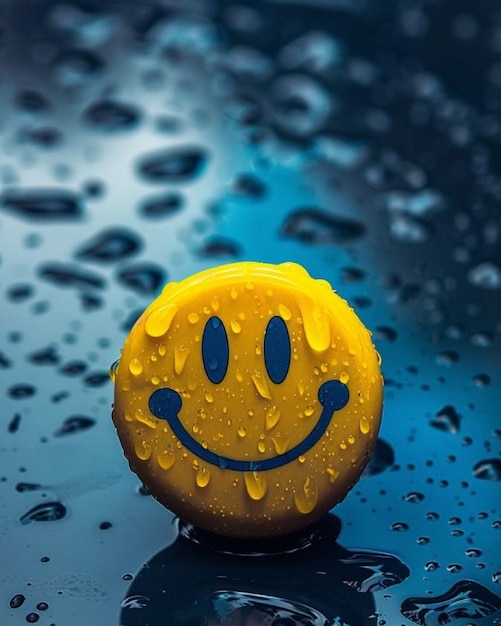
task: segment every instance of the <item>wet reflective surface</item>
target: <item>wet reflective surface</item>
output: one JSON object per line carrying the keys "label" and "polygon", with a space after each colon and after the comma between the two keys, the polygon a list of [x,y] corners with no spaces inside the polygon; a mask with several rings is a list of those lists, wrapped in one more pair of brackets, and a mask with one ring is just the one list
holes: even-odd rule
{"label": "wet reflective surface", "polygon": [[[501,76],[501,14],[495,3],[437,2],[219,2],[40,2],[0,3],[2,74],[0,132],[1,411],[0,464],[0,620],[2,624],[157,624],[176,616],[172,624],[383,625],[501,624],[500,484],[501,180],[499,175]],[[180,530],[170,514],[148,496],[124,461],[110,418],[112,390],[108,372],[131,325],[168,279],[177,280],[212,265],[242,259],[301,262],[313,276],[325,278],[350,302],[373,333],[386,379],[384,419],[378,445],[361,481],[315,532],[282,546],[225,545]]]}

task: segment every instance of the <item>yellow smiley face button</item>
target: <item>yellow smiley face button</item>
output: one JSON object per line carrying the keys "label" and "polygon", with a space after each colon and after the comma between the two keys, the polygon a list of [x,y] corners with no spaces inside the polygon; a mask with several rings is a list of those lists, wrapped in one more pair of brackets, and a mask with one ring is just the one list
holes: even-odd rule
{"label": "yellow smiley face button", "polygon": [[130,466],[157,499],[184,520],[213,533],[238,537],[267,537],[291,532],[314,522],[345,497],[364,469],[376,442],[382,411],[382,382],[378,358],[369,333],[349,305],[333,292],[327,281],[312,279],[300,265],[241,262],[206,270],[177,283],[168,283],[159,297],[145,310],[130,332],[115,371],[114,423]]}

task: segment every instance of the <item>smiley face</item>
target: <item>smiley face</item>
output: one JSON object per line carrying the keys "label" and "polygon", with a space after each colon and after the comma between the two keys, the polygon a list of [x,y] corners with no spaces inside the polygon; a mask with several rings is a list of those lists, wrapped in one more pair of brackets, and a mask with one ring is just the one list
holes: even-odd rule
{"label": "smiley face", "polygon": [[126,341],[115,377],[114,423],[131,467],[158,500],[188,522],[217,533],[235,536],[271,536],[289,532],[312,523],[343,498],[362,472],[376,440],[381,415],[382,385],[378,358],[368,333],[347,303],[336,295],[325,281],[312,279],[300,266],[290,263],[277,266],[244,261],[206,271],[178,283],[170,283],[138,320]]}

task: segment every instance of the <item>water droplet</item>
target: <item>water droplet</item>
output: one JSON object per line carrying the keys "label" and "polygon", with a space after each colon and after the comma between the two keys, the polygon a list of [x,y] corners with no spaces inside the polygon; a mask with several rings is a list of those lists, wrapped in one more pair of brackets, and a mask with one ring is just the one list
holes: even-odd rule
{"label": "water droplet", "polygon": [[122,601],[120,607],[126,609],[130,609],[135,611],[141,609],[146,608],[150,602],[150,598],[142,595],[134,595],[126,598]]}
{"label": "water droplet", "polygon": [[136,233],[124,228],[117,227],[104,230],[82,246],[76,253],[76,258],[86,261],[90,261],[102,263],[107,263],[119,261],[138,253],[142,246],[142,241]]}
{"label": "water droplet", "polygon": [[322,209],[314,208],[303,208],[290,213],[282,226],[282,234],[287,237],[292,237],[301,241],[307,244],[316,245],[339,244],[345,244],[358,239],[364,235],[366,229],[362,222],[355,220],[333,215]]}
{"label": "water droplet", "polygon": [[157,292],[158,288],[166,281],[166,276],[162,268],[156,265],[149,263],[139,263],[121,269],[117,276],[117,281],[140,295],[151,295]]}
{"label": "water droplet", "polygon": [[287,307],[283,304],[279,304],[278,309],[280,317],[285,321],[291,320],[292,314],[288,307]]}
{"label": "water droplet", "polygon": [[308,514],[312,512],[316,506],[318,499],[318,480],[315,476],[314,478],[307,477],[303,484],[302,488],[295,491],[294,496],[294,503],[299,513],[304,514]]}
{"label": "water droplet", "polygon": [[419,503],[423,501],[425,496],[422,493],[413,491],[408,493],[404,496],[405,501],[412,503]]}
{"label": "water droplet", "polygon": [[16,594],[10,599],[9,604],[10,608],[15,609],[19,608],[24,604],[26,597],[22,594]]}
{"label": "water droplet", "polygon": [[199,315],[196,313],[191,313],[188,315],[188,319],[189,323],[194,325],[195,324],[199,321]]}
{"label": "water droplet", "polygon": [[128,365],[129,370],[134,376],[138,376],[143,372],[143,368],[142,364],[140,360],[134,357],[129,362],[129,367]]}
{"label": "water droplet", "polygon": [[467,277],[470,282],[477,287],[484,289],[497,289],[501,288],[501,269],[493,263],[486,262],[478,265],[469,271]]}
{"label": "water droplet", "polygon": [[446,405],[437,413],[433,419],[428,422],[433,427],[444,432],[450,433],[452,434],[457,433],[460,427],[460,417],[455,408],[451,405]]}
{"label": "water droplet", "polygon": [[157,462],[161,469],[165,471],[169,469],[174,465],[175,459],[174,453],[172,449],[167,449],[157,454]]}
{"label": "water droplet", "polygon": [[37,113],[45,110],[49,108],[49,103],[44,95],[37,91],[27,89],[23,89],[16,94],[15,101],[15,105],[21,110],[33,113]]}
{"label": "water droplet", "polygon": [[407,523],[403,522],[396,522],[391,525],[391,529],[394,531],[399,532],[404,532],[408,530],[409,530],[409,526]]}
{"label": "water droplet", "polygon": [[209,469],[203,466],[196,472],[196,483],[198,487],[203,488],[209,484],[211,476]]}
{"label": "water droplet", "polygon": [[44,522],[57,521],[65,517],[67,510],[65,506],[61,503],[56,501],[54,502],[46,502],[35,506],[19,518],[22,525],[26,525],[32,522]]}
{"label": "water droplet", "polygon": [[340,471],[336,469],[329,467],[326,470],[326,471],[329,477],[329,482],[331,483],[335,483],[340,475]]}
{"label": "water droplet", "polygon": [[174,351],[174,367],[176,375],[181,375],[183,371],[189,354],[189,350],[185,346],[181,345],[179,346],[175,346]]}
{"label": "water droplet", "polygon": [[144,440],[136,440],[135,445],[135,452],[137,457],[142,460],[147,460],[150,458],[152,451],[150,444]]}
{"label": "water droplet", "polygon": [[112,363],[109,369],[109,375],[112,382],[115,382],[118,369],[120,362],[120,358],[119,358]]}
{"label": "water droplet", "polygon": [[267,412],[265,418],[265,428],[267,432],[272,429],[276,426],[280,419],[281,415],[280,409],[276,406],[272,406]]}
{"label": "water droplet", "polygon": [[433,233],[433,226],[426,220],[409,215],[401,214],[395,214],[390,217],[390,231],[393,237],[398,240],[403,242],[410,243],[419,244],[427,241]]}
{"label": "water droplet", "polygon": [[233,319],[230,324],[233,333],[238,334],[240,333],[242,329],[241,325],[237,320]]}
{"label": "water droplet", "polygon": [[205,150],[199,147],[178,146],[180,147],[171,148],[143,156],[138,162],[137,169],[142,178],[151,183],[162,183],[187,182],[197,177],[203,170],[206,164],[208,156]]}
{"label": "water droplet", "polygon": [[241,426],[239,426],[237,430],[237,433],[240,438],[245,438],[247,434],[247,431],[245,427]]}
{"label": "water droplet", "polygon": [[270,390],[266,379],[259,371],[255,370],[253,374],[251,374],[251,378],[258,393],[262,398],[267,399],[272,399],[271,391]]}
{"label": "water droplet", "polygon": [[266,445],[264,441],[263,440],[259,440],[257,446],[258,450],[260,453],[264,453],[266,450]]}
{"label": "water droplet", "polygon": [[71,192],[58,189],[20,189],[7,191],[0,197],[0,206],[22,218],[33,220],[44,221],[75,220],[80,219],[83,215],[83,207],[79,196]]}
{"label": "water droplet", "polygon": [[289,438],[281,433],[274,433],[271,438],[273,444],[276,452],[276,454],[280,455],[285,453],[289,447],[290,442]]}
{"label": "water droplet", "polygon": [[436,571],[438,568],[439,570],[440,565],[437,561],[429,561],[425,564],[424,569],[427,571]]}
{"label": "water droplet", "polygon": [[394,464],[395,460],[395,454],[393,449],[385,440],[378,438],[376,445],[368,464],[363,473],[364,476],[373,476],[381,473]]}
{"label": "water droplet", "polygon": [[35,623],[39,621],[40,617],[37,613],[33,612],[31,612],[27,614],[25,618],[26,622],[31,623]]}
{"label": "water droplet", "polygon": [[98,274],[74,266],[70,264],[62,263],[55,263],[51,262],[42,264],[38,270],[38,275],[43,279],[54,284],[59,287],[75,287],[81,289],[103,289],[106,283],[104,279]]}
{"label": "water droplet", "polygon": [[32,396],[36,393],[36,389],[33,385],[20,383],[12,386],[8,388],[7,392],[9,397],[14,399],[19,400],[25,399]]}
{"label": "water droplet", "polygon": [[137,408],[134,413],[135,420],[149,427],[156,430],[158,422],[147,413],[144,413],[141,408]]}
{"label": "water droplet", "polygon": [[244,481],[246,488],[248,494],[251,499],[257,501],[263,499],[267,492],[268,485],[267,484],[267,480],[264,473],[262,473],[255,471],[250,472],[244,472]]}
{"label": "water droplet", "polygon": [[236,242],[232,240],[218,236],[211,236],[199,247],[196,252],[199,257],[204,258],[238,257],[241,253],[240,245]]}
{"label": "water droplet", "polygon": [[8,432],[12,434],[17,432],[19,429],[21,421],[21,415],[19,414],[14,414],[14,415],[11,419],[8,425]]}
{"label": "water droplet", "polygon": [[57,56],[54,62],[56,76],[62,85],[67,87],[78,88],[83,86],[93,80],[103,70],[104,64],[102,59],[95,53],[87,49],[72,48],[64,50],[61,54]]}
{"label": "water droplet", "polygon": [[166,194],[149,198],[144,201],[139,208],[139,213],[144,217],[150,219],[162,218],[177,214],[184,207],[184,201],[183,196],[175,192],[171,192]]}
{"label": "water droplet", "polygon": [[153,309],[148,315],[145,322],[145,332],[151,337],[160,337],[166,334],[177,311],[177,307],[173,304],[167,304]]}
{"label": "water droplet", "polygon": [[330,93],[317,81],[305,74],[284,74],[275,79],[271,86],[271,93],[273,101],[273,123],[281,133],[293,139],[306,139],[322,128],[332,109],[333,102]]}
{"label": "water droplet", "polygon": [[119,131],[130,130],[136,127],[140,119],[140,114],[138,110],[135,106],[108,99],[103,99],[95,102],[90,105],[84,110],[83,117],[85,122],[92,127],[98,130],[106,132],[115,132]]}
{"label": "water droplet", "polygon": [[362,416],[359,421],[359,429],[362,434],[368,434],[370,431],[370,427],[371,425],[369,420],[364,416]]}
{"label": "water droplet", "polygon": [[28,355],[28,360],[32,363],[38,365],[54,365],[59,363],[60,359],[59,355],[57,353],[55,347],[50,346],[42,349]]}
{"label": "water droplet", "polygon": [[54,434],[55,437],[65,436],[69,434],[74,434],[82,432],[90,428],[95,425],[96,421],[95,419],[88,417],[79,415],[75,415],[67,418],[64,420],[62,425]]}
{"label": "water droplet", "polygon": [[482,460],[476,463],[473,468],[473,473],[475,477],[483,480],[496,481],[501,481],[501,459],[494,458]]}
{"label": "water droplet", "polygon": [[326,312],[317,306],[314,306],[310,303],[304,303],[300,306],[306,339],[310,347],[316,352],[322,352],[329,348],[331,339],[330,319]]}

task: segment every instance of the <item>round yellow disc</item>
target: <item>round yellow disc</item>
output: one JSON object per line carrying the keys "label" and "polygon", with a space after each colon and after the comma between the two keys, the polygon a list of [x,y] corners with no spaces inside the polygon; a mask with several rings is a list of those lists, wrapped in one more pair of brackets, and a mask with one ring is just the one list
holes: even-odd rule
{"label": "round yellow disc", "polygon": [[130,466],[157,499],[184,520],[211,532],[238,537],[262,537],[284,534],[313,523],[343,498],[359,477],[377,440],[382,408],[382,381],[378,358],[369,333],[349,305],[334,292],[326,281],[312,279],[300,265],[240,262],[207,270],[179,282],[167,284],[160,296],[144,312],[128,335],[115,373],[115,398],[113,419]]}

